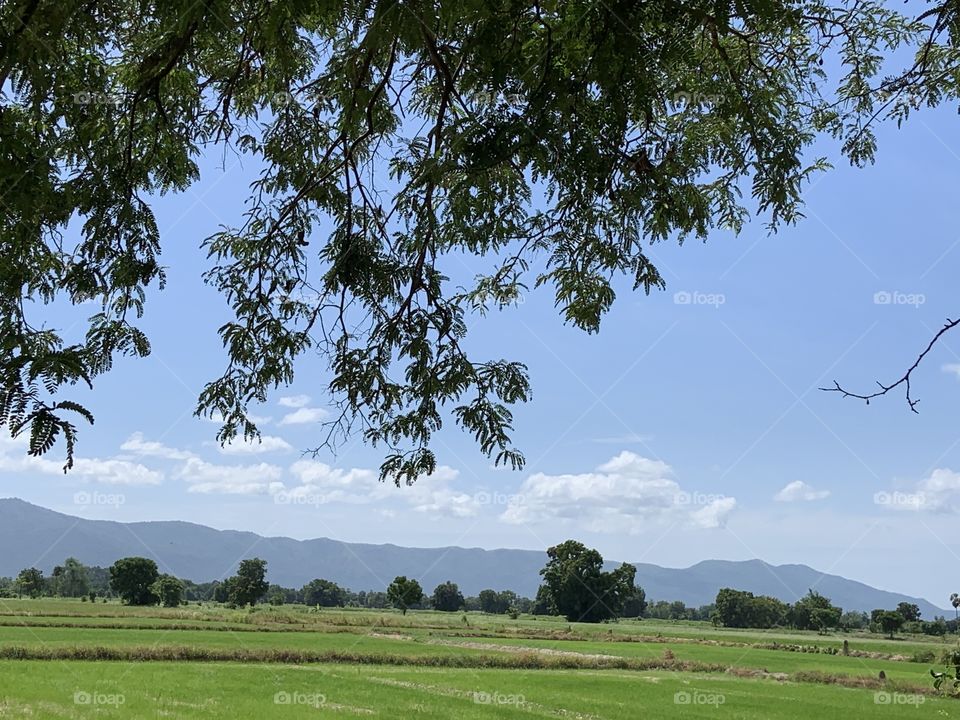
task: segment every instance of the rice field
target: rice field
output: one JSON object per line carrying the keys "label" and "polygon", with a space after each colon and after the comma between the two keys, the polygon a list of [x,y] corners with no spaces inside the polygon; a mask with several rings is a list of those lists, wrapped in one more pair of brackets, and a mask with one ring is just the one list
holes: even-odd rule
{"label": "rice field", "polygon": [[960,718],[960,701],[932,693],[929,662],[913,662],[957,642],[956,638],[903,637],[892,640],[867,633],[833,634],[730,630],[693,622],[624,621],[600,625],[570,624],[561,619],[523,616],[517,619],[473,613],[408,612],[261,606],[242,610],[207,604],[171,609],[47,600],[0,600],[0,718],[259,717],[578,718],[582,720],[649,718]]}

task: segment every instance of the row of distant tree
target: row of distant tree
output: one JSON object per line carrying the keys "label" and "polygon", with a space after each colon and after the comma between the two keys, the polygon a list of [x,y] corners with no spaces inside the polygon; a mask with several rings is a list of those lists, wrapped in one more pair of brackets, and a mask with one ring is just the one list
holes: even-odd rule
{"label": "row of distant tree", "polygon": [[938,635],[957,631],[957,620],[921,620],[918,605],[902,602],[896,609],[846,613],[814,590],[793,604],[771,597],[729,588],[720,589],[714,604],[690,608],[680,601],[647,602],[644,589],[635,585],[635,566],[625,563],[611,571],[603,571],[604,561],[599,552],[571,539],[547,550],[548,561],[541,571],[543,582],[533,600],[509,590],[484,589],[476,596],[464,596],[454,581],[439,583],[429,595],[416,579],[398,575],[384,591],[353,591],[321,577],[296,590],[267,582],[267,561],[257,558],[242,560],[235,576],[200,584],[159,572],[156,562],[145,557],[122,558],[108,568],[85,565],[70,557],[46,576],[38,568],[26,568],[15,578],[0,578],[0,596],[46,596],[79,597],[90,600],[113,597],[134,605],[161,605],[172,607],[191,601],[210,601],[240,606],[266,602],[274,605],[301,604],[316,607],[345,607],[425,609],[453,612],[462,610],[501,614],[563,615],[570,621],[599,622],[621,617],[672,620],[709,620],[718,625],[737,628],[767,628],[782,627],[817,631],[866,629],[891,634],[900,631]]}
{"label": "row of distant tree", "polygon": [[[200,584],[160,572],[154,560],[142,557],[122,558],[108,568],[86,566],[70,557],[48,577],[35,567],[23,569],[16,578],[0,578],[0,596],[50,596],[96,598],[117,597],[132,605],[160,604],[174,607],[186,601],[215,601],[239,606],[265,602],[277,605],[295,603],[317,606],[395,607],[403,610],[429,608],[442,611],[475,610],[498,614],[521,614],[563,615],[573,621],[596,622],[617,617],[642,617],[648,610],[644,590],[634,585],[635,567],[625,564],[611,572],[604,572],[601,554],[572,540],[548,549],[548,562],[541,572],[544,582],[533,600],[509,590],[484,589],[476,597],[465,597],[455,582],[439,583],[428,596],[417,580],[403,576],[396,577],[384,591],[354,592],[326,579],[317,578],[298,589],[267,583],[266,561],[258,558],[242,560],[236,575],[224,580]],[[677,611],[688,617],[692,616],[682,603],[659,603],[653,607],[659,617],[673,617]]]}
{"label": "row of distant tree", "polygon": [[502,614],[515,610],[520,613],[534,612],[534,601],[509,590],[500,591],[484,590],[477,596],[465,598],[454,582],[438,584],[431,595],[426,595],[417,581],[400,576],[384,591],[353,591],[327,579],[317,578],[298,589],[267,583],[267,562],[256,557],[241,562],[236,575],[224,580],[200,583],[160,573],[157,564],[149,558],[129,557],[121,559],[108,568],[85,565],[70,557],[48,575],[36,567],[25,568],[14,578],[0,576],[0,597],[69,597],[90,600],[118,598],[129,604],[177,606],[187,602],[217,602],[239,606],[266,602],[274,605],[297,604],[326,607],[346,607],[457,610],[472,610]]}
{"label": "row of distant tree", "polygon": [[857,630],[868,629],[874,632],[882,632],[892,636],[899,631],[942,636],[950,632],[957,632],[957,619],[948,621],[943,617],[937,617],[930,621],[921,620],[921,612],[918,605],[902,601],[895,609],[876,609],[869,613],[854,611],[846,612],[831,603],[830,599],[812,590],[792,605],[770,596],[757,596],[750,592],[723,587],[718,593],[711,618],[715,624],[738,628],[765,628],[783,627],[824,632],[831,630]]}

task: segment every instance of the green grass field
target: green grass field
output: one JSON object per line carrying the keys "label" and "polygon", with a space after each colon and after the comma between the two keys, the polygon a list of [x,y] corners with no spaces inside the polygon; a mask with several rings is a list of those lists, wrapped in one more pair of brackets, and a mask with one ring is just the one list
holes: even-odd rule
{"label": "green grass field", "polygon": [[[960,718],[960,701],[933,695],[927,663],[909,661],[917,652],[937,652],[958,640],[909,637],[892,640],[862,633],[821,636],[814,633],[727,630],[700,623],[633,621],[597,625],[571,624],[557,618],[488,616],[477,613],[410,612],[259,607],[251,611],[208,605],[174,609],[126,607],[116,603],[84,603],[68,600],[0,600],[0,718],[187,717],[210,718],[267,717],[577,718],[584,720],[643,718]],[[841,647],[846,639],[850,656],[822,651]]]}

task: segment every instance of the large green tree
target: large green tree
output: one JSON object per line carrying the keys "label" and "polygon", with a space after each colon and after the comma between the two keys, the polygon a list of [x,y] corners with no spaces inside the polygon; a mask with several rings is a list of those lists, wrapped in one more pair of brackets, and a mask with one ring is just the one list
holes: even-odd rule
{"label": "large green tree", "polygon": [[[665,286],[646,245],[669,239],[706,238],[714,227],[738,230],[754,209],[773,228],[800,217],[802,184],[828,163],[809,152],[819,133],[836,136],[846,158],[861,164],[874,157],[876,118],[905,118],[915,106],[955,100],[958,81],[958,5],[944,0],[916,10],[874,0],[853,3],[821,0],[493,3],[351,0],[336,3],[205,0],[138,1],[11,0],[0,6],[0,247],[0,424],[30,435],[29,453],[41,455],[63,437],[71,466],[79,417],[92,422],[90,412],[60,391],[109,370],[116,355],[148,355],[151,343],[138,325],[150,287],[164,285],[161,250],[166,242],[201,242],[210,257],[205,281],[221,292],[232,313],[221,328],[226,370],[199,394],[197,413],[223,419],[219,440],[258,434],[249,407],[293,380],[297,358],[313,349],[330,363],[329,391],[341,411],[316,444],[336,443],[351,431],[386,449],[382,475],[401,483],[435,468],[430,436],[451,417],[497,462],[519,467],[525,459],[511,443],[511,405],[531,396],[526,369],[515,361],[465,352],[468,316],[508,306],[538,286],[552,293],[564,321],[594,333],[612,302],[617,275],[646,292]],[[234,222],[209,237],[161,237],[152,206],[158,194],[183,191],[199,179],[200,157],[233,153],[260,172]],[[82,332],[68,335],[46,321],[45,306],[58,301],[96,304]],[[467,260],[473,279],[450,278],[450,266]]]}
{"label": "large green tree", "polygon": [[397,576],[387,589],[387,597],[392,605],[401,610],[404,615],[410,607],[417,605],[422,601],[423,595],[422,587],[418,581],[414,579],[409,579],[405,576]]}
{"label": "large green tree", "polygon": [[65,560],[63,565],[59,565],[54,567],[47,581],[50,594],[68,597],[80,597],[88,594],[90,590],[90,583],[87,568],[75,558],[70,557]]}
{"label": "large green tree", "polygon": [[623,617],[634,618],[642,617],[646,613],[647,607],[646,593],[642,587],[636,585],[625,600],[622,611]]}
{"label": "large green tree", "polygon": [[512,608],[518,608],[521,604],[521,599],[514,591],[506,590],[499,592],[489,589],[483,589],[478,596],[478,602],[479,608],[482,612],[494,614],[505,614]]}
{"label": "large green tree", "polygon": [[876,614],[875,621],[883,632],[887,633],[892,640],[896,632],[902,628],[905,622],[903,615],[896,611],[888,610],[883,610]]}
{"label": "large green tree", "polygon": [[751,606],[754,599],[753,593],[729,588],[721,588],[716,596],[715,603],[717,618],[725,627],[744,628],[752,626],[752,611]]}
{"label": "large green tree", "polygon": [[151,591],[157,602],[161,604],[165,607],[179,607],[183,601],[184,585],[183,581],[174,576],[167,574],[161,574],[151,587]]}
{"label": "large green tree", "polygon": [[849,611],[842,614],[839,625],[844,631],[853,630],[859,630],[868,627],[870,622],[870,618],[868,614],[862,611]]}
{"label": "large green tree", "polygon": [[251,558],[240,561],[237,574],[226,581],[229,602],[240,606],[256,604],[267,592],[270,584],[266,581],[266,570],[267,562],[259,558]]}
{"label": "large green tree", "polygon": [[436,610],[451,612],[459,610],[464,607],[464,597],[457,584],[451,581],[446,581],[436,586],[431,597],[431,601],[432,607]]}
{"label": "large green tree", "polygon": [[752,628],[770,628],[786,622],[791,607],[776,598],[768,596],[755,596],[752,592],[735,590],[730,588],[723,588],[718,592],[715,602],[716,617],[720,623],[727,627]]}
{"label": "large green tree", "polygon": [[919,607],[917,604],[905,602],[900,602],[897,606],[896,611],[900,613],[906,622],[914,622],[920,620],[921,612]]}
{"label": "large green tree", "polygon": [[157,603],[157,597],[153,591],[153,587],[159,576],[157,565],[152,559],[134,556],[120,559],[109,568],[110,576],[110,587],[123,601],[130,605],[151,605]]}
{"label": "large green tree", "polygon": [[544,593],[550,596],[553,607],[570,621],[597,622],[621,615],[626,601],[634,592],[635,566],[625,563],[611,572],[603,571],[603,559],[599,552],[572,539],[547,549],[548,562],[541,571]]}
{"label": "large green tree", "polygon": [[304,586],[302,590],[303,602],[308,605],[327,607],[341,606],[345,605],[347,596],[346,591],[334,582],[324,579],[317,578],[313,580]]}
{"label": "large green tree", "polygon": [[44,584],[44,577],[42,571],[34,567],[22,569],[16,578],[15,583],[19,595],[27,594],[31,597],[37,597],[42,593]]}
{"label": "large green tree", "polygon": [[65,560],[63,566],[57,566],[52,573],[56,578],[56,591],[59,595],[67,597],[80,597],[89,593],[90,585],[86,567],[75,558],[70,557]]}
{"label": "large green tree", "polygon": [[796,602],[789,611],[789,619],[793,626],[800,629],[824,631],[828,628],[839,626],[842,615],[842,608],[832,605],[830,599],[811,589],[807,594]]}
{"label": "large green tree", "polygon": [[538,589],[531,608],[531,613],[535,615],[555,615],[559,614],[555,600],[549,588],[545,585],[541,585]]}

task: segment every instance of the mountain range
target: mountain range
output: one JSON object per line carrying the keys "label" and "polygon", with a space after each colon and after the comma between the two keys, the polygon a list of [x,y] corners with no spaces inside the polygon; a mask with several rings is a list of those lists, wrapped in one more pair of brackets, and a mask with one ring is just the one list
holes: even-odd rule
{"label": "mountain range", "polygon": [[[417,578],[427,592],[443,581],[453,580],[466,595],[475,595],[484,588],[510,589],[529,597],[535,596],[546,555],[543,551],[451,547],[411,548],[388,544],[347,543],[327,538],[300,540],[282,537],[264,537],[250,532],[218,530],[198,524],[177,521],[123,522],[85,519],[49,510],[14,498],[0,499],[0,576],[15,576],[22,568],[34,566],[47,572],[70,556],[88,565],[109,566],[120,557],[139,555],[153,558],[162,571],[199,582],[223,578],[234,573],[240,560],[256,556],[268,561],[268,581],[288,587],[299,587],[315,578],[323,577],[353,590],[383,590],[397,574]],[[821,573],[805,565],[772,565],[758,559],[743,561],[705,560],[687,568],[669,568],[637,562],[636,583],[645,589],[648,600],[680,600],[692,607],[712,603],[720,587],[732,587],[793,602],[813,588],[847,611],[895,607],[900,602],[917,603],[925,620],[947,613],[929,601],[879,589],[835,575]]]}

